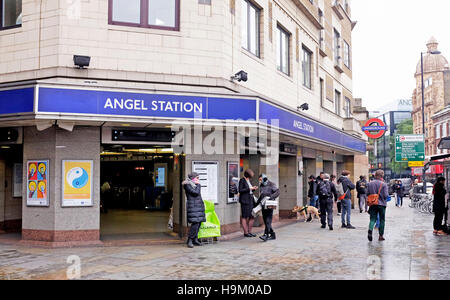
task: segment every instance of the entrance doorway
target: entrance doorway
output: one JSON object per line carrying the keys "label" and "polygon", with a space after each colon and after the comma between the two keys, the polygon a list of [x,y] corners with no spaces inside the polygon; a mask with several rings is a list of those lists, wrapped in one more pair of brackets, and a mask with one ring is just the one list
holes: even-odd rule
{"label": "entrance doorway", "polygon": [[176,166],[180,158],[175,156],[173,149],[155,146],[119,146],[103,146],[103,151],[101,155],[101,220],[100,231],[102,240],[129,239],[164,239],[173,237],[173,219],[172,210],[174,199],[179,199],[173,195],[178,193],[179,189],[175,188],[179,184],[180,168]]}

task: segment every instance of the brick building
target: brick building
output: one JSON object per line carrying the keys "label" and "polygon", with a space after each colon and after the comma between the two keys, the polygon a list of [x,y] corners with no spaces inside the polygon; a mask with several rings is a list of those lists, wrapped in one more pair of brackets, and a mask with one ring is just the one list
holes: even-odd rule
{"label": "brick building", "polygon": [[[8,1],[0,29],[0,125],[4,138],[0,152],[0,182],[14,183],[0,188],[0,226],[7,229],[20,228],[23,241],[51,243],[96,242],[108,235],[145,233],[155,236],[167,232],[168,210],[173,204],[173,230],[186,229],[185,202],[179,183],[191,170],[203,170],[205,198],[215,202],[223,233],[239,231],[240,208],[229,191],[230,182],[241,176],[244,169],[250,167],[258,174],[264,172],[281,187],[280,206],[274,219],[286,217],[293,206],[306,202],[306,176],[324,171],[333,174],[349,168],[354,179],[367,172],[366,139],[360,129],[360,121],[353,116],[351,32],[354,26],[349,1],[319,0],[225,0],[99,0],[91,1],[20,0]],[[82,64],[73,55],[91,57],[88,68],[77,68],[73,63]],[[248,74],[248,81],[229,80],[241,70]],[[112,209],[107,213],[101,213],[101,196]],[[142,224],[148,231],[138,233],[131,223]],[[196,135],[193,125],[201,125],[203,134]],[[105,181],[111,182],[111,190],[102,189]],[[209,142],[214,151],[200,147]],[[74,192],[87,186],[91,187],[90,191]],[[220,127],[232,134],[220,134]]]}
{"label": "brick building", "polygon": [[[435,38],[431,38],[427,44],[428,52],[424,57],[424,61],[423,66],[424,70],[424,86],[425,90],[424,94],[425,102],[425,149],[427,157],[437,154],[435,125],[433,121],[433,116],[450,104],[450,68],[447,60],[442,54],[431,54],[431,52],[438,50],[438,43]],[[422,93],[421,70],[421,62],[419,61],[415,74],[416,82],[416,88],[413,93],[413,111],[412,113],[414,125],[414,134],[423,134],[422,117]]]}

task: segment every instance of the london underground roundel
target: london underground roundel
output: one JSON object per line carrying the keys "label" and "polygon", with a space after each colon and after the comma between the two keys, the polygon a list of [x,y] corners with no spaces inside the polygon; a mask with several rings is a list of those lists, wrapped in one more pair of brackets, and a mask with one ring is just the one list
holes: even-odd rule
{"label": "london underground roundel", "polygon": [[382,137],[385,133],[387,129],[386,125],[385,124],[382,120],[375,118],[368,120],[365,125],[362,129],[368,137],[374,139],[378,139]]}

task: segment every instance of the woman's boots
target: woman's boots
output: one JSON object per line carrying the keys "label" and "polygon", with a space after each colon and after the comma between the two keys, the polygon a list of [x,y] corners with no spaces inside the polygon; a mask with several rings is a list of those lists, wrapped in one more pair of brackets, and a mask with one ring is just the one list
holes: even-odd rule
{"label": "woman's boots", "polygon": [[187,244],[188,248],[194,248],[194,246],[202,246],[202,245],[198,239],[198,238],[193,239],[189,238],[188,239]]}

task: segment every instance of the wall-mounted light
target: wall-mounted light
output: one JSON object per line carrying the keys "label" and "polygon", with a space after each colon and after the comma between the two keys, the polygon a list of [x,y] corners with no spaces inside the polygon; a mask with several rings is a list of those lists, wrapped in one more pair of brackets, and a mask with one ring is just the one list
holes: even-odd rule
{"label": "wall-mounted light", "polygon": [[89,67],[91,58],[90,56],[84,56],[74,55],[73,59],[74,61],[75,66],[76,66],[80,69],[84,69],[85,67]]}

